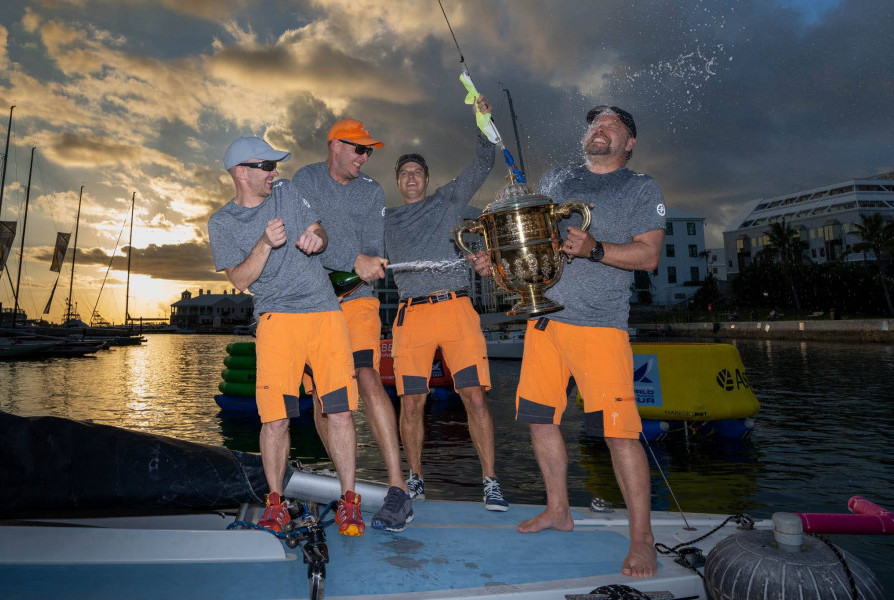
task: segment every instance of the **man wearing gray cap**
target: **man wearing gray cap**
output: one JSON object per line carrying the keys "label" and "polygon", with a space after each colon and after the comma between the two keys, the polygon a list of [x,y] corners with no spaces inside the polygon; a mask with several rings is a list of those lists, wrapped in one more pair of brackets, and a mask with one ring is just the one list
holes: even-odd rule
{"label": "man wearing gray cap", "polygon": [[[618,107],[598,106],[587,113],[588,128],[582,138],[583,164],[555,167],[543,176],[538,190],[560,204],[574,199],[593,204],[590,231],[580,229],[580,216],[573,216],[575,226],[560,224],[564,244],[560,249],[575,260],[565,266],[562,277],[545,295],[565,307],[562,311],[528,321],[517,396],[517,420],[529,423],[534,451],[547,491],[547,509],[517,527],[522,534],[550,529],[568,532],[574,528],[567,492],[567,452],[559,425],[566,405],[568,377],[573,377],[583,400],[585,419],[591,431],[603,436],[609,449],[616,477],[630,516],[630,549],[620,568],[624,575],[647,578],[658,570],[650,521],[650,481],[646,455],[639,441],[641,424],[634,396],[632,352],[627,331],[630,292],[634,270],[651,271],[657,268],[664,238],[665,208],[662,194],[652,177],[625,168],[638,138],[632,114]],[[479,273],[489,272],[488,266],[475,263]]]}
{"label": "man wearing gray cap", "polygon": [[[303,364],[312,367],[323,409],[329,418],[330,452],[344,495],[354,495],[356,435],[351,411],[358,407],[358,395],[345,320],[318,254],[324,250],[328,240],[310,201],[301,198],[289,180],[275,181],[277,162],[290,159],[290,153],[277,150],[258,137],[242,137],[230,144],[224,156],[224,165],[234,181],[235,197],[209,217],[208,230],[216,270],[225,272],[232,284],[241,291],[248,289],[254,294],[254,310],[258,324],[256,334],[257,373],[256,398],[261,421],[260,446],[264,471],[270,491],[266,499],[266,508],[258,524],[278,532],[291,519],[282,495],[290,445],[289,418],[299,416],[298,398]],[[340,500],[339,509],[349,514],[339,525],[339,533],[352,536],[363,535],[364,526],[358,504],[343,508]]]}

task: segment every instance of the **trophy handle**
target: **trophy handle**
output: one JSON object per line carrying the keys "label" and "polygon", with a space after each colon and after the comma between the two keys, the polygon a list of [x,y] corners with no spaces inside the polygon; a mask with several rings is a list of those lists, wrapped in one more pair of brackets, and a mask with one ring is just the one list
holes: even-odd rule
{"label": "trophy handle", "polygon": [[453,230],[454,240],[458,247],[467,254],[475,254],[472,250],[468,248],[462,240],[462,234],[466,232],[471,233],[484,233],[484,226],[476,220],[465,220],[461,225]]}
{"label": "trophy handle", "polygon": [[[555,214],[557,218],[565,218],[569,216],[571,212],[579,212],[582,217],[582,222],[581,229],[585,231],[589,229],[591,222],[591,211],[593,204],[586,203],[578,201],[571,201],[562,205],[555,210]],[[571,263],[573,258],[572,256],[566,256],[566,262]]]}
{"label": "trophy handle", "polygon": [[572,201],[564,204],[556,209],[555,214],[558,218],[565,218],[569,216],[571,212],[579,212],[582,217],[582,222],[581,229],[585,231],[589,229],[591,222],[591,210],[594,205],[578,201]]}

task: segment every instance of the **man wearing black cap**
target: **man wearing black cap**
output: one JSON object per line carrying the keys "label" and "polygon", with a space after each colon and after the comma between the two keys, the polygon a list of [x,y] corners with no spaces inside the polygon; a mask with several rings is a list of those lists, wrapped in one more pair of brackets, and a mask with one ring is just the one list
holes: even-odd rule
{"label": "man wearing black cap", "polygon": [[[605,438],[619,485],[630,516],[630,549],[622,565],[622,574],[644,578],[655,574],[657,565],[650,522],[650,484],[647,458],[638,440],[642,428],[634,397],[632,352],[627,331],[630,292],[634,270],[651,271],[657,268],[664,238],[665,208],[662,194],[652,178],[625,168],[636,142],[637,131],[632,115],[618,107],[598,106],[587,113],[588,128],[582,140],[584,164],[556,167],[542,177],[539,191],[560,204],[574,199],[593,204],[590,231],[562,224],[563,252],[578,259],[566,265],[561,279],[545,294],[565,309],[528,322],[517,397],[517,421],[529,422],[534,450],[547,490],[547,507],[542,513],[518,525],[520,533],[534,533],[546,529],[569,531],[574,528],[567,492],[567,452],[559,426],[567,401],[568,377],[573,377],[583,399],[586,423]],[[475,263],[479,273],[488,271]],[[580,225],[579,215],[572,222]]]}
{"label": "man wearing black cap", "polygon": [[[486,179],[494,164],[495,146],[479,132],[475,157],[459,176],[430,195],[426,195],[430,169],[420,154],[404,154],[395,165],[396,180],[404,205],[385,210],[385,252],[392,264],[413,261],[441,263],[438,269],[395,271],[394,276],[401,298],[397,318],[392,329],[393,339],[392,353],[397,391],[401,398],[400,433],[411,474],[407,484],[412,499],[425,499],[422,465],[422,452],[424,437],[424,410],[432,361],[439,346],[467,411],[470,435],[481,461],[484,505],[490,511],[504,511],[508,508],[494,470],[495,459],[493,422],[485,392],[490,386],[489,364],[479,317],[468,296],[469,274],[453,240],[452,230],[459,225],[470,201]],[[477,100],[477,109],[484,114],[490,114],[490,106],[482,95]]]}

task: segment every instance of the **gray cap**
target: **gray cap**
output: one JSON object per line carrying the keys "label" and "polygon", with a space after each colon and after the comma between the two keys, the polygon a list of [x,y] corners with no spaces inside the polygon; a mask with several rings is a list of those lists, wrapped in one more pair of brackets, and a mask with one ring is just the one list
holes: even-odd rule
{"label": "gray cap", "polygon": [[288,160],[291,156],[291,153],[273,149],[269,144],[259,137],[240,137],[231,143],[227,149],[223,158],[225,169],[229,170],[231,168],[250,159],[271,160],[279,162]]}

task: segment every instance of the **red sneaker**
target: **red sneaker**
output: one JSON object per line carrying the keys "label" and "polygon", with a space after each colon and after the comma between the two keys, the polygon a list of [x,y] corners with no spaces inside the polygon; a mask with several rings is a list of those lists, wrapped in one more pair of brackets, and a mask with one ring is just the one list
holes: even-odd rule
{"label": "red sneaker", "polygon": [[348,536],[362,536],[365,530],[365,526],[362,517],[360,505],[361,497],[352,491],[347,491],[342,498],[338,501],[338,505],[335,520],[339,527],[339,533]]}
{"label": "red sneaker", "polygon": [[265,510],[257,524],[260,526],[275,532],[282,532],[284,527],[291,519],[286,505],[277,492],[270,492],[266,498],[266,506]]}

